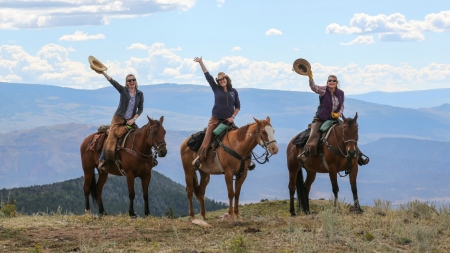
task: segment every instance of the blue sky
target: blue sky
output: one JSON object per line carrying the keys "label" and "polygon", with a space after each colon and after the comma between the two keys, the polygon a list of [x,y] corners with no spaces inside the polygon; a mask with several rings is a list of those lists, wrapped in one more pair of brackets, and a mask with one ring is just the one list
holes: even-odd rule
{"label": "blue sky", "polygon": [[234,87],[309,91],[307,77],[298,75],[292,71],[292,64],[296,58],[305,58],[311,63],[316,83],[323,84],[329,74],[337,75],[346,94],[355,94],[376,91],[398,91],[449,88],[450,79],[450,1],[392,1],[354,1],[212,0],[206,1],[184,0],[142,0],[126,1],[104,0],[0,0],[0,82],[9,82],[46,84],[83,89],[95,89],[109,85],[104,78],[89,69],[87,58],[92,55],[99,59],[109,68],[108,73],[122,83],[126,74],[135,73],[140,85],[167,83],[207,85],[199,65],[191,60],[197,56],[202,56],[207,67],[214,76],[222,70],[232,78]]}

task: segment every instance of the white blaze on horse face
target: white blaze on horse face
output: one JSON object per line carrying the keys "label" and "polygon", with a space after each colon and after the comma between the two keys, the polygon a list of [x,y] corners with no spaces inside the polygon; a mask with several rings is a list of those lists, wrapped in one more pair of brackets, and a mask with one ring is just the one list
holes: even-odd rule
{"label": "white blaze on horse face", "polygon": [[[272,127],[272,126],[267,125],[266,127],[265,125],[265,130],[268,136],[268,142],[270,142],[270,144],[268,146],[269,151],[273,154],[275,154],[278,152],[278,148],[274,135],[274,130]],[[264,146],[264,140],[260,140],[260,145]]]}

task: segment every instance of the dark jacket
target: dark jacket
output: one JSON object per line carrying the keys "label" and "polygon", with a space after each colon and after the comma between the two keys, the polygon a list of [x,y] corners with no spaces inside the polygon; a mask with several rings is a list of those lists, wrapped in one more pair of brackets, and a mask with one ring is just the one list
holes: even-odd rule
{"label": "dark jacket", "polygon": [[[316,115],[320,120],[325,121],[331,119],[332,106],[332,96],[331,92],[327,86],[325,94],[323,96],[319,97],[320,103],[320,104],[317,110]],[[342,105],[343,105],[344,101],[344,93],[341,89],[336,88],[334,95],[338,98],[339,104],[335,112],[339,112]]]}
{"label": "dark jacket", "polygon": [[205,72],[205,76],[214,93],[215,102],[214,100],[214,106],[212,110],[212,116],[221,119],[226,119],[231,117],[235,109],[240,109],[240,102],[238,92],[233,88],[227,92],[226,92],[216,83],[214,79],[209,72]]}
{"label": "dark jacket", "polygon": [[[116,81],[112,79],[111,78],[110,82],[117,90],[120,94],[120,101],[117,109],[115,113],[115,115],[121,116],[124,117],[131,97],[127,88],[121,85]],[[135,98],[135,104],[132,117],[134,117],[136,113],[140,115],[143,111],[144,97],[143,93],[140,90],[136,89]]]}

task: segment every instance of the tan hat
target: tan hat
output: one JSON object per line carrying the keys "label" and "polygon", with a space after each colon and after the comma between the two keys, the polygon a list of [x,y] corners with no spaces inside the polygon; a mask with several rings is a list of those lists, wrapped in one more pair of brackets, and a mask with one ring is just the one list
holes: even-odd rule
{"label": "tan hat", "polygon": [[108,68],[97,59],[93,56],[89,56],[88,60],[90,64],[90,68],[93,70],[98,71],[106,71]]}
{"label": "tan hat", "polygon": [[231,80],[224,72],[219,72],[217,77],[216,80],[217,81],[220,79],[224,78],[225,77],[226,77]]}
{"label": "tan hat", "polygon": [[293,70],[297,73],[301,75],[308,76],[310,72],[311,67],[310,63],[306,60],[302,58],[298,58],[300,59],[295,60],[293,64]]}

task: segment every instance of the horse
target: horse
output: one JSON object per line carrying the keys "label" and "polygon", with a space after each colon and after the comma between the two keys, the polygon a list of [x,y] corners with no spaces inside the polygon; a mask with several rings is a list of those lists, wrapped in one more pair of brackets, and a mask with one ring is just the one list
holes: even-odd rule
{"label": "horse", "polygon": [[[196,169],[191,163],[197,156],[196,152],[192,150],[187,146],[188,138],[181,144],[180,153],[185,175],[186,185],[186,189],[189,205],[189,214],[191,220],[195,220],[192,199],[194,193],[200,205],[200,210],[204,220],[206,220],[205,199],[205,193],[211,174],[214,175],[224,174],[228,192],[229,204],[228,214],[233,218],[233,212],[239,219],[239,199],[241,187],[247,176],[251,159],[252,151],[259,143],[266,151],[266,162],[269,152],[273,155],[278,152],[278,146],[274,137],[274,129],[270,123],[270,119],[268,116],[266,120],[258,120],[254,118],[255,122],[236,129],[229,130],[219,142],[220,147],[214,150],[209,149],[207,153],[207,157],[199,169],[200,179],[199,185]],[[236,176],[235,185],[233,191],[233,177]],[[234,212],[233,209],[233,198],[234,200]]]}
{"label": "horse", "polygon": [[[302,207],[302,211],[307,214],[310,214],[309,203],[309,194],[312,184],[316,177],[316,173],[328,173],[332,186],[332,191],[334,194],[334,204],[335,208],[338,198],[339,187],[337,180],[337,174],[342,171],[350,175],[350,183],[354,201],[355,213],[363,213],[358,200],[356,179],[358,172],[358,168],[357,159],[359,151],[357,147],[358,135],[358,126],[357,121],[358,115],[357,112],[354,118],[346,118],[342,115],[343,121],[332,126],[327,133],[325,139],[318,147],[318,154],[314,156],[309,156],[303,165],[296,157],[303,151],[291,142],[296,138],[294,137],[287,146],[287,164],[289,172],[289,178],[290,210],[291,216],[295,216],[294,201],[294,193],[297,188],[298,205]],[[303,177],[302,166],[306,171],[306,180],[304,181]]]}
{"label": "horse", "polygon": [[[122,170],[120,170],[114,162],[108,162],[104,165],[107,172],[100,172],[97,183],[95,177],[95,167],[98,171],[98,162],[101,151],[93,151],[89,149],[89,145],[95,134],[91,134],[84,139],[80,147],[82,167],[84,172],[84,193],[86,210],[86,214],[90,214],[89,195],[91,195],[94,204],[98,203],[100,216],[106,215],[103,204],[102,197],[102,189],[107,180],[108,174],[126,177],[130,202],[129,207],[129,215],[133,218],[137,217],[133,206],[133,202],[135,197],[134,184],[134,179],[138,176],[141,180],[146,216],[150,215],[148,196],[148,190],[151,177],[151,170],[154,166],[156,156],[165,157],[167,153],[165,138],[166,131],[163,126],[164,115],[158,120],[153,120],[147,116],[149,122],[141,128],[136,130],[132,130],[126,138],[123,146],[119,147],[116,152],[116,157],[120,160]],[[155,155],[153,155],[152,147],[155,149]]]}

